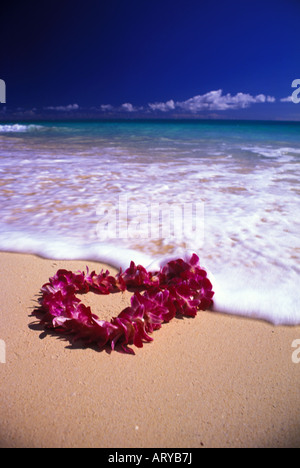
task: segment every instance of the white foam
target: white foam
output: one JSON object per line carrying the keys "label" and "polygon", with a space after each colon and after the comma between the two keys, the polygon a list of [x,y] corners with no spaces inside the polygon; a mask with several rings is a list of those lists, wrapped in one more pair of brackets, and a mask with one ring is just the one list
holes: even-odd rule
{"label": "white foam", "polygon": [[253,153],[266,158],[277,159],[281,162],[288,162],[293,160],[295,155],[296,156],[300,154],[300,149],[298,148],[286,147],[282,147],[276,148],[273,146],[258,146],[252,145],[254,146],[242,146],[241,149],[244,150],[249,151]]}
{"label": "white foam", "polygon": [[153,261],[153,257],[141,252],[132,249],[120,248],[116,249],[116,247],[106,243],[95,243],[81,244],[74,242],[74,239],[54,239],[41,236],[37,237],[20,232],[11,232],[8,236],[0,235],[0,242],[1,250],[9,252],[34,254],[44,258],[62,260],[76,260],[97,261],[105,263],[118,269],[122,268],[123,270],[129,267],[131,261],[144,266],[150,265]]}
{"label": "white foam", "polygon": [[22,133],[43,128],[43,127],[39,125],[35,125],[31,124],[29,125],[15,124],[3,124],[5,125],[0,125],[0,133]]}
{"label": "white foam", "polygon": [[292,278],[292,276],[284,278],[280,281],[274,282],[266,274],[263,278],[261,274],[245,275],[245,271],[242,271],[237,268],[226,273],[214,275],[214,311],[252,318],[264,320],[276,325],[300,325],[300,293],[296,286],[296,277]]}

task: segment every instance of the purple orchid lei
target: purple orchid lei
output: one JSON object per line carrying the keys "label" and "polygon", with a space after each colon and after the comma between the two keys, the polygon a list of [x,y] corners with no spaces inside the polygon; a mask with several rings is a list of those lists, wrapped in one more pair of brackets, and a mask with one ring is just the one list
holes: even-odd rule
{"label": "purple orchid lei", "polygon": [[[42,324],[47,328],[54,329],[57,333],[72,334],[75,339],[81,339],[88,344],[97,344],[101,349],[108,345],[114,350],[118,344],[125,352],[134,354],[133,349],[127,346],[132,344],[137,347],[143,347],[143,343],[154,340],[149,335],[177,315],[195,317],[199,310],[205,310],[212,306],[214,293],[206,272],[200,265],[198,256],[194,253],[188,261],[178,259],[169,262],[157,272],[149,272],[142,266],[131,262],[130,267],[124,272],[120,271],[114,278],[109,271],[101,271],[99,275],[94,272],[79,272],[75,273],[65,270],[59,270],[41,289],[40,307],[38,313]],[[76,295],[91,292],[105,295],[116,292],[121,292],[128,290],[134,293],[131,299],[131,306],[127,307],[116,317],[109,322],[101,319],[92,313],[91,308],[84,305]]]}

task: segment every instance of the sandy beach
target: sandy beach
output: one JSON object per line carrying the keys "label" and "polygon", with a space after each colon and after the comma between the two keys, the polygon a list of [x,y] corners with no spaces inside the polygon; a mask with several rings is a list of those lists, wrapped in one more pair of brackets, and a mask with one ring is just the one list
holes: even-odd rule
{"label": "sandy beach", "polygon": [[[47,260],[28,255],[1,253],[1,285],[0,338],[5,344],[5,353],[0,364],[1,393],[0,447],[84,447],[127,448],[260,447],[300,447],[300,364],[292,363],[292,342],[300,337],[300,327],[276,327],[264,322],[210,312],[200,312],[195,319],[175,319],[153,334],[154,341],[135,351],[135,356],[83,347],[46,333],[34,323],[36,319],[30,315],[35,307],[40,288],[59,268],[84,269],[86,265],[99,271],[102,266],[93,262]],[[89,294],[86,298],[96,314],[117,315],[129,302],[129,295],[116,294],[107,298]]]}

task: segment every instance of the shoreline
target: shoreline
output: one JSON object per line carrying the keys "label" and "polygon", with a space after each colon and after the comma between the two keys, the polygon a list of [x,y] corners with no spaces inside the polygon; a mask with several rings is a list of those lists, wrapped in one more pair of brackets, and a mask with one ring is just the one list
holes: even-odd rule
{"label": "shoreline", "polygon": [[[300,326],[277,326],[261,321],[211,312],[199,312],[195,319],[174,319],[151,335],[154,341],[139,349],[134,347],[135,356],[107,350],[101,351],[76,345],[53,334],[45,334],[41,328],[32,326],[36,318],[29,316],[35,307],[40,288],[59,269],[84,270],[86,265],[98,271],[105,266],[95,262],[49,260],[30,255],[1,252],[1,283],[0,338],[5,344],[5,363],[0,362],[1,393],[0,447],[78,447],[127,448],[174,447],[183,448],[206,447],[300,447],[299,401],[300,365],[292,362],[292,342],[300,337]],[[89,300],[93,313],[101,314],[101,307],[114,316],[118,314],[130,299],[120,293],[106,297],[93,295]],[[114,274],[117,270],[111,267],[106,267]]]}

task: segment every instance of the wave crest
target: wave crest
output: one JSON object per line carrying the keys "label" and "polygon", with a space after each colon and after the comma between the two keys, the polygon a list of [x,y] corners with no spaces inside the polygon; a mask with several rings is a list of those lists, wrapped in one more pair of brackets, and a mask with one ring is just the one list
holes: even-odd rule
{"label": "wave crest", "polygon": [[5,125],[0,125],[0,133],[22,133],[30,131],[34,131],[42,129],[43,127],[39,125],[29,124],[26,125],[22,124],[3,124]]}

